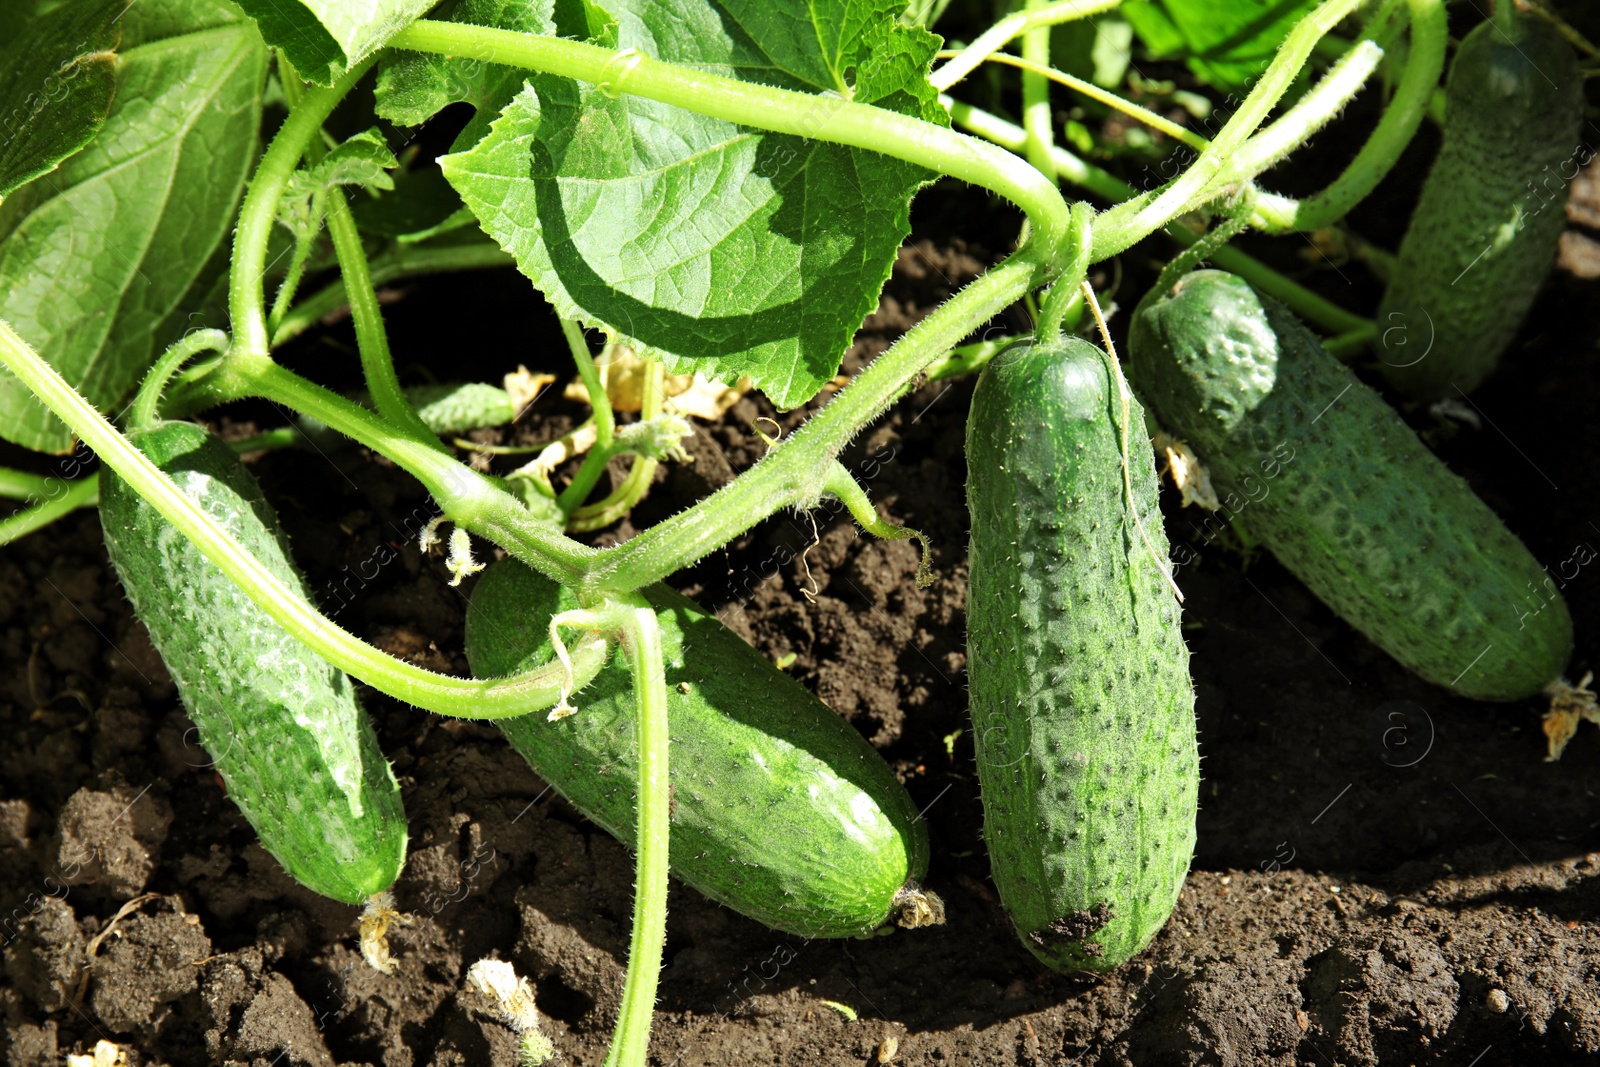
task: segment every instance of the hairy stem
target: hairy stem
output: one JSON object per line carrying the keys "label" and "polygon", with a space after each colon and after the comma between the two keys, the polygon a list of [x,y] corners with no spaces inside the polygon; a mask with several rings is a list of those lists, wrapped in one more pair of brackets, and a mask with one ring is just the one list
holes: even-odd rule
{"label": "hairy stem", "polygon": [[167,383],[183,364],[195,355],[204,351],[225,352],[230,342],[228,335],[219,330],[203,329],[187,334],[165,350],[148,372],[128,411],[127,425],[134,428],[146,427],[156,421],[158,404]]}
{"label": "hairy stem", "polygon": [[1035,264],[1019,252],[978,278],[910,330],[863,371],[822,410],[739,477],[693,507],[662,522],[618,546],[604,550],[591,564],[580,590],[593,594],[634,589],[650,584],[705,556],[760,520],[789,505],[812,506],[820,498],[829,466],[851,438],[906,390],[929,363],[960,343],[975,327],[1000,312],[1032,288],[1038,271]]}
{"label": "hairy stem", "polygon": [[612,92],[633,94],[752,127],[871,150],[988,188],[1018,205],[1028,215],[1035,237],[1046,253],[1039,261],[1048,269],[1068,227],[1068,209],[1054,184],[1024,161],[948,129],[903,114],[829,95],[811,94],[751,83],[651,58],[635,50],[617,51],[575,41],[422,19],[395,36],[390,43],[394,48],[460,56],[610,85]]}
{"label": "hairy stem", "polygon": [[447,450],[423,421],[404,394],[396,373],[365,252],[355,220],[342,190],[334,186],[326,191],[326,212],[328,228],[335,247],[356,333],[358,350],[368,390],[379,412],[397,431],[440,451]]}
{"label": "hairy stem", "polygon": [[1152,196],[1138,197],[1103,214],[1096,225],[1095,260],[1101,260],[1121,252],[1180,215],[1221,193],[1220,185],[1245,177],[1228,171],[1227,166],[1235,153],[1262,123],[1304,65],[1317,41],[1355,8],[1360,0],[1328,0],[1297,22],[1259,80],[1213,142],[1191,164],[1186,171]]}
{"label": "hairy stem", "polygon": [[[1217,248],[1210,259],[1220,268],[1240,275],[1258,290],[1280,301],[1311,323],[1327,331],[1344,332],[1371,325],[1370,321],[1343,309],[1250,256],[1232,247]],[[1106,171],[1083,160],[1058,145],[1050,152],[1058,177],[1107,200],[1121,201],[1135,195],[1135,188]],[[968,104],[943,98],[957,124],[1010,149],[1021,151],[1026,132],[1014,124]],[[1184,247],[1193,244],[1202,234],[1179,222],[1167,224],[1165,233]]]}
{"label": "hairy stem", "polygon": [[[97,455],[210,559],[265,612],[330,663],[392,697],[441,714],[484,719],[514,716],[554,704],[568,685],[565,669],[558,663],[505,679],[484,681],[453,678],[428,671],[385,654],[331,622],[297,590],[284,585],[85,400],[8,325],[0,321],[0,363],[18,378]],[[607,653],[605,640],[588,638],[573,652],[573,674],[582,685],[599,672]]]}
{"label": "hairy stem", "polygon": [[668,703],[659,623],[650,604],[635,593],[626,608],[613,609],[625,613],[620,640],[629,654],[637,712],[638,804],[635,901],[628,966],[616,1030],[606,1061],[607,1067],[645,1067],[664,945],[668,883],[670,795]]}
{"label": "hairy stem", "polygon": [[229,309],[236,350],[263,355],[270,349],[263,303],[267,245],[283,193],[307,148],[320,136],[321,128],[330,113],[376,60],[375,56],[356,65],[329,88],[309,88],[273,138],[250,183],[240,209],[229,282]]}
{"label": "hairy stem", "polygon": [[1272,233],[1291,229],[1303,231],[1326,227],[1344,216],[1385,178],[1420,126],[1443,70],[1447,39],[1445,0],[1407,0],[1410,14],[1410,39],[1406,65],[1394,94],[1376,128],[1344,171],[1320,193],[1297,201],[1279,197],[1274,224],[1263,227]]}
{"label": "hairy stem", "polygon": [[931,74],[929,81],[941,92],[947,91],[1013,39],[1037,27],[1045,27],[1102,13],[1118,6],[1121,0],[1061,0],[1056,3],[1033,5],[1022,11],[1016,12],[998,21],[953,58]]}
{"label": "hairy stem", "polygon": [[[1050,69],[1050,26],[1033,26],[1024,33],[1022,44],[1023,58],[1031,65],[1023,71],[1022,86],[1023,125],[1028,134],[1025,155],[1029,162],[1043,173],[1053,176],[1053,166],[1050,161],[1049,150],[1053,143],[1052,116],[1049,94],[1049,82],[1039,71]],[[1036,13],[1048,5],[1044,0],[1026,0],[1027,13]]]}

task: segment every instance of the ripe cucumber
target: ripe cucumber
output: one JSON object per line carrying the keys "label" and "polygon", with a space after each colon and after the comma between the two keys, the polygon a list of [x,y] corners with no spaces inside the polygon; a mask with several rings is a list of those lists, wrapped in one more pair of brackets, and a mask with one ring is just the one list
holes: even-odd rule
{"label": "ripe cucumber", "polygon": [[[1022,941],[1041,960],[1059,970],[1110,970],[1140,951],[1163,925],[1177,900],[1195,845],[1198,763],[1193,693],[1178,605],[1165,577],[1168,555],[1141,408],[1132,400],[1124,439],[1122,409],[1105,354],[1084,340],[1045,345],[1025,343],[1006,349],[985,368],[975,391],[967,428],[968,502],[971,518],[968,666],[971,710],[992,875]],[[1135,442],[1128,471],[1131,495],[1123,480],[1123,440]]]}
{"label": "ripe cucumber", "polygon": [[[669,852],[673,873],[703,894],[776,929],[812,938],[864,935],[896,915],[902,925],[914,925],[932,896],[916,888],[929,860],[925,823],[887,764],[851,726],[697,605],[662,585],[640,591],[656,608],[660,624],[670,705],[672,810]],[[578,713],[550,723],[542,714],[503,720],[497,724],[535,771],[589,818],[632,848],[637,818],[635,709],[629,670],[618,654],[591,684],[573,697]],[[553,613],[578,606],[571,593],[517,561],[506,559],[487,568],[472,595],[466,622],[466,651],[475,676],[496,677],[543,664],[554,658],[546,626]]]}
{"label": "ripe cucumber", "polygon": [[1470,391],[1489,375],[1520,326],[1553,263],[1564,224],[1565,185],[1577,170],[1583,77],[1571,48],[1549,22],[1532,14],[1516,14],[1505,32],[1487,20],[1465,36],[1450,69],[1442,144],[1399,250],[1399,260],[1381,306],[1376,353],[1392,386],[1411,398],[1429,401]]}
{"label": "ripe cucumber", "polygon": [[[100,513],[108,554],[140,619],[144,622],[231,797],[259,835],[262,844],[303,885],[333,899],[356,905],[392,885],[405,862],[407,829],[399,788],[349,680],[283,629],[112,470],[102,471]],[[130,434],[134,443],[281,581],[305,591],[275,516],[254,479],[226,445],[195,424],[170,422]]]}
{"label": "ripe cucumber", "polygon": [[1511,702],[1532,696],[1561,674],[1573,647],[1572,623],[1567,609],[1537,561],[1469,487],[1430,452],[1386,403],[1322,348],[1314,335],[1280,304],[1258,295],[1239,277],[1210,270],[1188,274],[1169,293],[1151,292],[1138,307],[1130,326],[1131,380],[1166,431],[1186,440],[1206,465],[1220,497],[1240,502],[1248,531],[1333,610],[1405,666],[1424,678],[1474,699]]}

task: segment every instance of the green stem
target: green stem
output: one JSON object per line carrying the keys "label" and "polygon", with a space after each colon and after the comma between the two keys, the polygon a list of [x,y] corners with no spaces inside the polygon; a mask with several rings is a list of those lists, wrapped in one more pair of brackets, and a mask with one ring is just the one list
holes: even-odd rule
{"label": "green stem", "polygon": [[1337,358],[1347,362],[1368,351],[1372,342],[1379,332],[1375,322],[1364,326],[1327,339],[1322,342],[1324,349]]}
{"label": "green stem", "polygon": [[1305,64],[1318,38],[1333,29],[1361,0],[1327,0],[1296,23],[1264,73],[1209,147],[1180,175],[1152,196],[1136,198],[1105,213],[1096,222],[1095,261],[1114,256],[1199,204],[1214,198],[1226,182],[1245,178],[1227,169],[1232,157],[1262,123]]}
{"label": "green stem", "polygon": [[[273,303],[268,315],[268,335],[276,333],[295,296],[302,281],[312,252],[316,231],[309,227],[296,234],[295,246],[288,269],[275,295]],[[322,193],[313,196],[312,217],[317,218],[322,210]]]}
{"label": "green stem", "polygon": [[747,82],[651,58],[635,49],[617,51],[567,39],[518,33],[464,24],[420,20],[396,35],[390,42],[393,48],[465,57],[607,85],[609,92],[634,94],[735,123],[879,152],[989,189],[1017,204],[1028,215],[1035,238],[1045,251],[1038,261],[1048,270],[1068,229],[1068,209],[1054,183],[1021,159],[950,130],[907,115],[829,95],[811,94]]}
{"label": "green stem", "polygon": [[[1051,27],[1037,26],[1029,29],[1022,37],[1023,58],[1035,69],[1024,69],[1022,77],[1023,125],[1028,134],[1025,156],[1042,173],[1053,176],[1053,166],[1050,161],[1049,150],[1053,143],[1052,114],[1049,96],[1049,82],[1037,68],[1049,69]],[[1042,0],[1027,0],[1026,11],[1033,13],[1048,5]]]}
{"label": "green stem", "polygon": [[[0,545],[8,544],[52,523],[79,508],[95,506],[99,499],[99,477],[97,473],[65,484],[67,489],[57,495],[0,519]],[[47,495],[47,490],[28,498]],[[48,484],[52,479],[40,479]]]}
{"label": "green stem", "polygon": [[[109,466],[211,560],[264,611],[331,664],[395,698],[441,714],[486,719],[509,717],[552,705],[562,696],[567,674],[560,663],[500,680],[467,680],[436,674],[382,653],[327,619],[300,593],[273,577],[245,548],[121,434],[6,324],[0,321],[0,361]],[[607,652],[605,639],[593,638],[582,641],[572,656],[575,682],[583,685],[602,668]],[[420,445],[410,446],[437,458],[444,458]]]}
{"label": "green stem", "polygon": [[167,348],[148,372],[128,412],[127,425],[136,429],[147,427],[156,421],[158,405],[167,383],[186,361],[202,351],[225,352],[231,342],[228,335],[219,330],[205,329],[187,334],[177,342]]}
{"label": "green stem", "polygon": [[566,537],[542,523],[531,520],[527,509],[517,498],[441,450],[395,434],[392,427],[369,410],[264,358],[249,369],[250,394],[261,396],[319,420],[332,429],[389,458],[419,480],[454,523],[499,544],[531,566],[565,585],[576,586],[587,572],[598,551]]}
{"label": "green stem", "polygon": [[1027,9],[1012,14],[995,23],[956,56],[932,73],[929,80],[938,91],[944,92],[963,79],[992,55],[1016,37],[1038,27],[1045,27],[1102,13],[1119,6],[1121,0],[1060,0],[1060,2],[1035,6],[1031,4]]}
{"label": "green stem", "polygon": [[563,515],[569,517],[582,506],[598,482],[615,451],[612,447],[615,435],[615,416],[608,396],[581,330],[575,321],[562,318],[562,328],[593,410],[596,435],[596,443],[586,455],[577,473],[569,484],[558,496],[556,502]]}
{"label": "green stem", "polygon": [[306,440],[305,436],[299,429],[292,427],[284,427],[262,432],[249,437],[236,439],[225,442],[236,453],[241,454],[263,451],[274,451],[297,446]]}
{"label": "green stem", "polygon": [[[1370,321],[1343,309],[1236,248],[1223,247],[1211,259],[1220,268],[1240,275],[1258,290],[1285,304],[1307,321],[1329,332],[1343,332],[1369,325]],[[1125,200],[1135,195],[1135,188],[1114,175],[1083,160],[1058,145],[1051,152],[1058,177],[1112,202]],[[1026,132],[1014,124],[975,107],[946,97],[942,98],[957,124],[1011,150],[1021,151]],[[1201,235],[1180,222],[1169,223],[1165,229],[1166,234],[1183,246],[1192,245]]]}
{"label": "green stem", "polygon": [[[567,529],[569,533],[587,532],[603,528],[621,519],[644,497],[653,481],[658,461],[651,457],[635,454],[626,477],[613,493],[595,505],[575,506],[570,513]],[[661,411],[665,396],[665,370],[659,362],[651,360],[647,369],[641,401],[640,421],[656,417]]]}
{"label": "green stem", "polygon": [[[514,260],[493,241],[475,241],[468,243],[437,246],[395,244],[370,261],[370,283],[376,288],[417,275],[514,266]],[[348,305],[345,282],[341,277],[288,310],[271,336],[271,348],[277,348],[303,333],[324,318]]]}
{"label": "green stem", "polygon": [[579,325],[573,320],[562,318],[561,323],[564,335],[593,410],[598,443],[608,445],[613,440],[615,431],[615,419],[613,410],[598,369]]}
{"label": "green stem", "polygon": [[632,595],[626,608],[620,635],[629,656],[638,715],[636,723],[638,749],[636,886],[629,958],[617,1025],[606,1062],[607,1067],[645,1067],[664,947],[668,882],[670,800],[668,703],[660,628],[653,608],[643,597]]}
{"label": "green stem", "polygon": [[60,484],[62,480],[4,467],[0,467],[0,498],[32,502],[51,493],[55,485]]}
{"label": "green stem", "polygon": [[331,111],[347,95],[376,59],[376,55],[354,66],[331,87],[311,87],[278,131],[261,160],[242,203],[236,230],[229,286],[229,309],[235,349],[246,353],[264,355],[270,347],[263,310],[267,247],[282,193],[309,145],[320,136],[321,128]]}
{"label": "green stem", "polygon": [[1210,143],[1206,138],[1111,91],[1052,67],[1003,53],[997,53],[988,57],[990,61],[1012,66],[1024,72],[1025,78],[1029,73],[1057,83],[1123,114],[1198,151]]}
{"label": "green stem", "polygon": [[1081,201],[1074,204],[1072,210],[1078,224],[1075,231],[1079,238],[1072,250],[1072,256],[1063,267],[1061,274],[1045,295],[1036,331],[1037,339],[1046,344],[1054,343],[1060,338],[1065,320],[1076,306],[1080,314],[1084,304],[1080,284],[1086,276],[1092,252],[1092,233],[1093,207]]}
{"label": "green stem", "polygon": [[1025,336],[1007,336],[993,340],[987,340],[954,348],[946,356],[928,365],[926,380],[930,382],[967,375],[980,371],[992,358],[1009,345],[1026,339]]}
{"label": "green stem", "polygon": [[603,552],[591,562],[581,590],[591,594],[636,589],[659,580],[710,553],[767,516],[788,505],[814,506],[821,496],[830,464],[855,435],[909,388],[929,363],[958,344],[977,326],[1006,308],[1034,286],[1038,268],[1021,250],[969,284],[905,334],[794,434],[772,448],[757,464],[698,504]]}
{"label": "green stem", "polygon": [[346,287],[363,371],[368,390],[380,414],[399,432],[442,452],[447,450],[424,422],[404,394],[396,373],[359,230],[342,190],[336,187],[326,190],[327,222]]}
{"label": "green stem", "polygon": [[1302,200],[1279,198],[1276,214],[1282,222],[1265,228],[1270,232],[1305,231],[1326,227],[1344,216],[1388,174],[1426,116],[1432,95],[1443,71],[1447,39],[1447,20],[1444,0],[1407,0],[1410,13],[1410,40],[1406,64],[1394,94],[1377,126],[1350,164],[1322,192]]}
{"label": "green stem", "polygon": [[886,540],[914,539],[918,542],[921,557],[915,580],[918,587],[924,588],[931,584],[931,545],[921,532],[911,528],[890,523],[882,518],[868,495],[845,466],[836,459],[830,465],[824,484],[824,492],[833,496],[845,505],[857,523],[870,534]]}

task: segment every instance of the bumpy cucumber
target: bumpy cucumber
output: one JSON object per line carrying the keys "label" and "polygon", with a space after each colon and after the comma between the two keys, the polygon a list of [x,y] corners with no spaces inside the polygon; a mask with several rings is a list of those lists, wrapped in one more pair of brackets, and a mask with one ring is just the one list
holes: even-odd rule
{"label": "bumpy cucumber", "polygon": [[510,397],[505,389],[483,383],[443,384],[409,388],[404,392],[426,426],[436,434],[445,435],[484,427],[499,426],[510,422],[517,416]]}
{"label": "bumpy cucumber", "polygon": [[1215,270],[1186,275],[1170,293],[1153,292],[1141,303],[1130,326],[1131,380],[1165,430],[1192,444],[1230,510],[1241,510],[1244,527],[1330,607],[1406,667],[1428,680],[1478,700],[1513,701],[1531,696],[1560,675],[1572,651],[1572,623],[1566,607],[1536,560],[1473,491],[1430,452],[1386,403],[1322,348],[1315,336],[1282,306],[1255,293],[1242,279]]}
{"label": "bumpy cucumber", "polygon": [[[100,513],[109,557],[167,667],[230,796],[260,836],[261,843],[303,886],[346,903],[359,903],[393,884],[406,855],[407,827],[398,786],[346,674],[328,665],[268,616],[152,507],[109,469],[102,473]],[[251,475],[228,447],[193,423],[166,423],[130,435],[135,444],[281,581],[304,590],[276,518]]]}
{"label": "bumpy cucumber", "polygon": [[[907,925],[918,925],[914,912],[931,896],[916,889],[929,857],[925,824],[889,767],[852,727],[693,602],[659,584],[642,590],[659,614],[670,704],[672,809],[670,856],[673,873],[707,896],[779,930],[810,937],[860,936],[895,916]],[[551,723],[541,713],[497,723],[536,772],[588,817],[632,848],[637,816],[635,710],[629,671],[619,654],[590,685],[572,697],[578,713]],[[549,662],[554,657],[546,626],[553,613],[577,606],[570,593],[513,559],[491,565],[473,592],[466,623],[466,651],[478,677],[496,677]]]}
{"label": "bumpy cucumber", "polygon": [[1389,382],[1414,399],[1433,400],[1473,390],[1489,374],[1516,333],[1554,261],[1564,222],[1566,183],[1576,170],[1583,78],[1572,50],[1548,21],[1530,14],[1517,14],[1509,23],[1509,34],[1486,21],[1464,38],[1449,74],[1443,141],[1400,249],[1399,259],[1381,308],[1376,351]]}
{"label": "bumpy cucumber", "polygon": [[1143,948],[1165,922],[1177,900],[1195,843],[1198,761],[1192,688],[1178,605],[1163,573],[1168,557],[1141,408],[1130,400],[1132,513],[1123,477],[1121,404],[1103,352],[1079,338],[1055,344],[1013,346],[990,362],[976,387],[967,429],[968,501],[971,517],[967,668],[986,834],[994,881],[1023,943],[1048,965],[1063,971],[1113,969]]}

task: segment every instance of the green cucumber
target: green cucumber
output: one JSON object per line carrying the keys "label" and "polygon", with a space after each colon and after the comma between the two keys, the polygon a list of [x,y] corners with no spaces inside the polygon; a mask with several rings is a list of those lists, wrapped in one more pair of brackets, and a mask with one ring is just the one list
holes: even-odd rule
{"label": "green cucumber", "polygon": [[443,436],[481,428],[505,425],[517,416],[510,396],[505,389],[484,383],[422,385],[406,389],[404,393],[426,426],[436,434]]}
{"label": "green cucumber", "polygon": [[[673,873],[703,894],[776,929],[808,937],[863,936],[895,915],[906,926],[931,896],[916,888],[929,860],[925,823],[889,767],[856,730],[697,605],[663,585],[641,590],[659,614],[670,705],[672,806],[670,852]],[[542,713],[497,722],[534,771],[585,815],[631,848],[636,836],[636,714],[629,671],[619,653],[590,685],[573,696],[577,713],[551,723]],[[487,568],[472,595],[466,622],[466,651],[475,676],[494,678],[551,661],[547,623],[554,613],[577,606],[571,592],[509,558]]]}
{"label": "green cucumber", "polygon": [[[347,676],[324,661],[273,620],[110,468],[102,472],[100,513],[108,555],[165,665],[230,796],[257,832],[262,844],[303,886],[345,903],[359,904],[393,884],[406,859],[407,828],[399,788]],[[252,477],[227,446],[195,424],[171,422],[129,434],[136,445],[282,582],[305,591],[276,518]]]}
{"label": "green cucumber", "polygon": [[[1022,344],[1006,349],[985,368],[976,388],[967,428],[968,498],[971,522],[968,634],[969,696],[993,880],[1024,945],[1058,971],[1110,970],[1139,952],[1163,925],[1177,900],[1195,845],[1198,769],[1194,700],[1178,605],[1167,579],[1168,553],[1141,409],[1130,397],[1127,423],[1105,353],[1079,338],[1052,344]],[[1123,442],[1135,442],[1124,483]]]}
{"label": "green cucumber", "polygon": [[1504,31],[1492,21],[1482,23],[1465,37],[1453,62],[1448,80],[1443,141],[1407,230],[1380,312],[1376,353],[1392,386],[1411,398],[1430,401],[1471,391],[1489,375],[1521,325],[1555,259],[1564,223],[1566,184],[1582,161],[1577,155],[1583,103],[1583,76],[1574,53],[1551,23],[1533,14],[1515,14]]}
{"label": "green cucumber", "polygon": [[1571,617],[1544,570],[1492,511],[1430,452],[1384,400],[1323,349],[1317,338],[1284,307],[1257,294],[1241,278],[1216,271],[1197,271],[1182,278],[1170,293],[1151,292],[1138,307],[1130,327],[1130,378],[1165,430],[1191,444],[1230,510],[1241,510],[1246,529],[1333,610],[1403,665],[1428,680],[1480,701],[1516,701],[1532,696],[1560,675],[1572,651]]}

